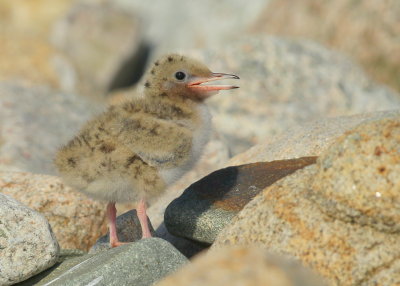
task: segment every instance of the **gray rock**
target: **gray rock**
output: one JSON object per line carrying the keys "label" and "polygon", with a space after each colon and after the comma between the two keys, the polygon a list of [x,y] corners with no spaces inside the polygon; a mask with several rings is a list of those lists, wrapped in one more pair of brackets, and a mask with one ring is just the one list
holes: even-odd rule
{"label": "gray rock", "polygon": [[186,189],[183,194],[172,202],[167,208],[165,214],[165,224],[169,232],[175,235],[208,244],[213,243],[217,235],[224,227],[228,226],[234,216],[265,187],[272,184],[278,180],[308,165],[315,163],[317,157],[305,157],[296,159],[267,162],[262,162],[238,166],[233,166],[216,171],[196,182]]}
{"label": "gray rock", "polygon": [[[131,210],[117,217],[116,221],[117,231],[118,237],[121,242],[132,242],[140,240],[142,238],[142,234],[140,222],[137,216],[136,210]],[[109,240],[109,230],[107,234],[98,239],[92,247],[89,252],[91,254],[99,252],[110,249]],[[148,218],[149,227],[153,237],[155,233],[152,224]]]}
{"label": "gray rock", "polygon": [[400,95],[383,86],[378,85],[368,78],[358,66],[341,54],[327,49],[313,42],[302,40],[295,40],[259,35],[260,36],[242,37],[228,45],[224,42],[212,46],[212,48],[187,52],[208,64],[211,70],[233,73],[241,77],[241,81],[235,81],[241,88],[227,94],[220,94],[213,97],[208,101],[213,111],[213,120],[218,131],[226,137],[234,154],[242,152],[251,146],[282,132],[294,126],[302,125],[307,122],[328,117],[350,115],[367,112],[395,109],[400,107]]}
{"label": "gray rock", "polygon": [[93,114],[102,110],[102,104],[90,101],[85,98],[72,94],[58,92],[45,87],[29,86],[8,82],[0,82],[0,104],[1,108],[0,117],[0,170],[7,171],[27,171],[37,173],[54,174],[54,169],[52,161],[57,148],[69,140],[83,123]]}
{"label": "gray rock", "polygon": [[123,9],[116,6],[113,1],[77,1],[65,17],[56,24],[53,33],[53,41],[63,54],[56,58],[54,63],[59,72],[61,85],[71,91],[93,96],[102,96],[111,90],[128,86],[136,82],[142,74],[149,50],[143,40],[140,22],[133,10]]}
{"label": "gray rock", "polygon": [[157,228],[156,232],[156,236],[165,240],[172,244],[172,245],[184,255],[188,258],[190,258],[202,251],[206,249],[208,249],[209,245],[207,244],[202,243],[173,235],[169,232],[164,223],[163,223]]}
{"label": "gray rock", "polygon": [[211,0],[199,1],[156,0],[150,5],[144,1],[136,0],[116,0],[115,3],[123,7],[123,9],[132,11],[142,16],[145,36],[163,53],[173,50],[185,48],[202,48],[210,46],[217,41],[226,40],[239,34],[245,33],[249,25],[253,23],[262,10],[266,3],[266,0],[253,0],[249,1],[231,0],[225,0],[215,1]]}
{"label": "gray rock", "polygon": [[84,260],[52,280],[48,281],[45,285],[54,286],[60,285],[64,286],[97,285],[114,285],[119,286],[128,285],[143,286],[151,285],[160,279],[175,271],[182,266],[187,263],[187,259],[167,242],[158,238],[149,238],[108,250],[94,255],[90,255]]}
{"label": "gray rock", "polygon": [[5,195],[0,194],[0,285],[11,285],[24,280],[50,267],[56,263],[59,252],[59,246],[49,224],[43,215],[26,207],[15,200]]}

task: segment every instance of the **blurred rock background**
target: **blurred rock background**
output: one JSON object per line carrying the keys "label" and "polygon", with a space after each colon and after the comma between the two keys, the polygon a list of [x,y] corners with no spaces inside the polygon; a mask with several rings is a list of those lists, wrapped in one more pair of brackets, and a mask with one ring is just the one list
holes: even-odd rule
{"label": "blurred rock background", "polygon": [[[105,109],[108,104],[116,104],[140,92],[142,77],[150,63],[165,52],[178,52],[193,56],[203,61],[215,72],[223,71],[240,75],[240,88],[231,93],[221,93],[209,100],[215,128],[212,138],[196,167],[170,188],[148,211],[154,228],[170,236],[163,223],[165,207],[190,185],[210,173],[225,166],[306,156],[318,156],[343,133],[368,120],[397,117],[400,105],[400,2],[395,0],[374,1],[362,0],[346,0],[328,1],[306,0],[197,1],[155,0],[150,3],[137,0],[0,0],[0,193],[10,196],[44,215],[49,222],[61,248],[77,248],[87,251],[106,230],[103,203],[92,201],[64,185],[57,177],[52,161],[55,151],[71,137],[87,119]],[[118,205],[120,214],[132,208],[134,204]],[[220,244],[230,238],[219,237]]]}

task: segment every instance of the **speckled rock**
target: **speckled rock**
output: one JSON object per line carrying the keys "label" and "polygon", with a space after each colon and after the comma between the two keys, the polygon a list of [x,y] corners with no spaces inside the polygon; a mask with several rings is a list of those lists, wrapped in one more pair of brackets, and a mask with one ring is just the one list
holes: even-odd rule
{"label": "speckled rock", "polygon": [[237,74],[242,80],[234,82],[241,88],[228,94],[220,94],[209,99],[213,114],[213,120],[217,128],[227,139],[234,154],[241,153],[253,145],[282,132],[291,127],[301,125],[309,121],[317,120],[328,117],[350,115],[366,112],[392,109],[400,107],[400,96],[387,88],[376,84],[367,77],[358,66],[342,55],[327,49],[315,43],[303,40],[287,39],[269,36],[255,36],[242,37],[228,45],[224,41],[221,45],[215,44],[211,48],[194,51],[186,53],[206,62],[212,71],[222,71]]}
{"label": "speckled rock", "polygon": [[[76,72],[68,72],[60,73],[62,82],[70,81],[68,91],[95,96],[102,96],[112,89],[129,86],[139,79],[143,71],[144,64],[147,58],[148,50],[144,43],[138,18],[132,10],[122,9],[115,5],[114,1],[77,1],[66,15],[55,26],[53,33],[53,42],[63,53],[68,60],[66,61],[61,57],[57,59],[61,71],[71,69]],[[72,66],[68,67],[69,62]]]}
{"label": "speckled rock", "polygon": [[86,256],[84,260],[80,262],[76,265],[53,279],[49,281],[44,285],[61,286],[105,285],[116,286],[124,285],[147,286],[153,285],[155,282],[173,272],[187,263],[187,259],[167,242],[158,238],[150,238],[118,247],[93,255]]}
{"label": "speckled rock", "polygon": [[211,286],[226,285],[239,286],[243,285],[252,286],[321,286],[326,285],[321,279],[295,261],[281,256],[274,255],[261,248],[253,247],[226,247],[207,255],[201,255],[195,258],[192,264],[187,265],[176,273],[168,277],[155,285],[158,286],[197,286],[204,285]]}
{"label": "speckled rock", "polygon": [[[399,192],[399,123],[399,118],[365,123],[348,133],[336,142],[317,160],[317,164],[302,169],[265,189],[240,212],[228,227],[221,232],[213,245],[214,250],[227,244],[258,244],[274,252],[287,254],[298,259],[328,279],[331,285],[396,285],[400,283],[400,247],[398,243],[400,236],[397,223],[400,210],[397,200]],[[380,171],[383,165],[385,172]]]}
{"label": "speckled rock", "polygon": [[[121,242],[133,242],[142,239],[142,234],[140,222],[137,216],[136,210],[131,210],[117,217],[116,222],[118,238]],[[110,249],[109,238],[109,230],[107,234],[99,238],[89,251],[90,254]],[[152,225],[150,220],[148,218],[149,227],[153,237],[155,233]]]}
{"label": "speckled rock", "polygon": [[305,124],[301,126],[292,127],[277,136],[263,140],[263,142],[232,158],[226,165],[227,166],[244,164],[265,161],[280,160],[308,156],[318,156],[323,152],[342,135],[347,131],[351,130],[359,124],[385,118],[391,118],[400,116],[400,110],[365,113],[352,116],[344,116],[331,118],[327,118]]}
{"label": "speckled rock", "polygon": [[0,193],[8,195],[21,202],[44,215],[49,222],[62,248],[78,248],[86,251],[106,229],[106,225],[105,212],[106,208],[105,203],[95,201],[63,184],[59,178],[51,176],[27,173],[9,172],[0,172]]}
{"label": "speckled rock", "polygon": [[165,214],[165,224],[168,230],[171,234],[210,244],[224,227],[228,225],[234,216],[265,187],[305,166],[315,163],[316,157],[303,157],[305,158],[268,162],[263,162],[226,168],[214,172],[191,185],[181,196],[173,201],[167,208]]}
{"label": "speckled rock", "polygon": [[369,226],[385,232],[400,233],[400,115],[392,119],[384,119],[364,124],[348,132],[337,141],[318,162],[319,170],[312,186],[312,197],[320,206],[321,210],[332,216],[351,222]]}
{"label": "speckled rock", "polygon": [[59,246],[47,221],[41,214],[28,208],[15,200],[0,193],[0,285],[11,285],[24,280],[50,267],[56,263],[59,252]]}
{"label": "speckled rock", "polygon": [[0,82],[0,170],[11,171],[26,171],[38,173],[55,174],[55,169],[52,162],[57,148],[69,140],[84,122],[93,114],[102,110],[102,105],[79,96],[72,94],[57,92],[45,87],[23,85],[9,82]]}

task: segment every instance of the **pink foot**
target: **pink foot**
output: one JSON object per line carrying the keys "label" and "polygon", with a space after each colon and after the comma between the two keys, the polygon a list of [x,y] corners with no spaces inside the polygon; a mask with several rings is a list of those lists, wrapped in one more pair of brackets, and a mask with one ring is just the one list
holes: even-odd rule
{"label": "pink foot", "polygon": [[147,216],[146,211],[146,204],[145,199],[141,199],[137,207],[137,215],[139,219],[141,225],[142,233],[142,239],[145,238],[151,238],[152,236],[149,228]]}
{"label": "pink foot", "polygon": [[111,202],[107,204],[107,216],[109,224],[110,238],[110,245],[112,248],[117,247],[128,243],[125,242],[120,242],[117,236],[116,223],[116,212],[115,203]]}

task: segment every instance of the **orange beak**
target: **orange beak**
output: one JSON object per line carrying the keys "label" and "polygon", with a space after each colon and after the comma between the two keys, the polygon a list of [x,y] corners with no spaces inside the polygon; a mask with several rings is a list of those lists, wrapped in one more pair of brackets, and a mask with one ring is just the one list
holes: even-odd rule
{"label": "orange beak", "polygon": [[188,83],[188,87],[194,90],[201,92],[207,92],[223,90],[227,90],[239,88],[238,86],[228,85],[202,85],[203,83],[207,83],[213,81],[221,80],[226,79],[241,79],[237,76],[232,74],[216,73],[212,73],[210,77],[200,78],[196,78]]}

